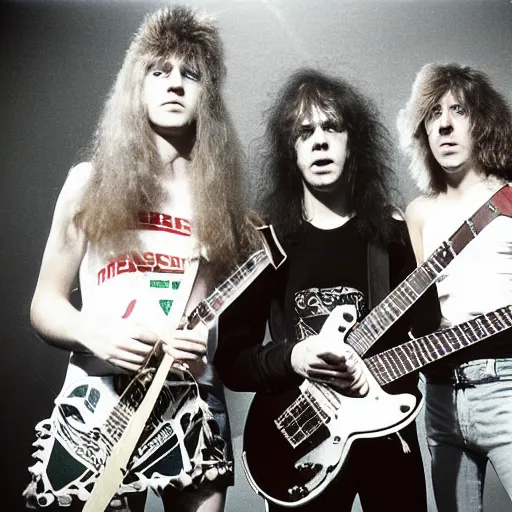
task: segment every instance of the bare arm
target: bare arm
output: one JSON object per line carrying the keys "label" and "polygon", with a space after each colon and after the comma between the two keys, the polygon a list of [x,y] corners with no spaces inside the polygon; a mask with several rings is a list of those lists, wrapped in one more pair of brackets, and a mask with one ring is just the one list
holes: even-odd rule
{"label": "bare arm", "polygon": [[43,257],[38,280],[31,305],[30,314],[32,325],[47,342],[64,350],[90,351],[100,358],[128,370],[138,369],[156,341],[158,336],[146,328],[128,320],[118,319],[111,321],[100,320],[77,310],[69,301],[70,292],[85,253],[87,242],[83,233],[74,226],[73,219],[83,190],[89,178],[91,169],[89,164],[85,163],[77,166],[71,170],[57,200],[51,227]]}
{"label": "bare arm", "polygon": [[412,201],[408,206],[405,213],[405,218],[411,242],[418,266],[424,262],[424,252],[422,234],[423,224],[424,220],[423,213],[425,206],[425,200],[422,196]]}
{"label": "bare arm", "polygon": [[59,195],[56,205],[49,235],[43,256],[38,280],[31,305],[30,314],[32,325],[46,341],[60,348],[68,350],[85,349],[77,341],[76,331],[80,316],[78,312],[70,303],[68,298],[86,248],[86,242],[83,234],[76,229],[72,221],[82,189],[85,184],[90,173],[90,168],[84,163],[71,170]]}

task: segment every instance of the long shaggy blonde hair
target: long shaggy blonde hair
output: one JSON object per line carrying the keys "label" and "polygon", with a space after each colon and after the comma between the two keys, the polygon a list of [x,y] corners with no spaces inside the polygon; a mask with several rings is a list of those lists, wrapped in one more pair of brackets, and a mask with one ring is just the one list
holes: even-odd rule
{"label": "long shaggy blonde hair", "polygon": [[108,97],[93,140],[92,157],[93,174],[84,193],[75,221],[84,231],[88,239],[105,253],[125,249],[138,243],[137,233],[129,230],[136,226],[138,212],[158,209],[163,199],[163,192],[160,182],[162,166],[143,100],[143,85],[148,69],[172,55],[185,61],[198,71],[202,86],[199,104],[194,147],[191,154],[190,174],[192,199],[194,210],[193,231],[199,243],[205,248],[211,263],[224,271],[232,267],[255,243],[252,232],[245,220],[242,195],[241,148],[221,94],[225,73],[223,45],[213,20],[204,14],[182,6],[160,10],[146,17],[128,49],[122,66]]}
{"label": "long shaggy blonde hair", "polygon": [[409,158],[409,170],[419,189],[424,193],[435,194],[446,190],[445,174],[433,156],[430,149],[424,123],[426,116],[445,93],[451,91],[468,113],[471,121],[471,134],[473,141],[473,156],[478,167],[488,176],[493,175],[508,180],[512,180],[512,117],[510,108],[503,96],[494,89],[486,75],[482,72],[455,64],[440,64],[430,63],[423,66],[417,75],[412,87],[412,93],[405,107],[399,113],[397,120],[401,148]]}

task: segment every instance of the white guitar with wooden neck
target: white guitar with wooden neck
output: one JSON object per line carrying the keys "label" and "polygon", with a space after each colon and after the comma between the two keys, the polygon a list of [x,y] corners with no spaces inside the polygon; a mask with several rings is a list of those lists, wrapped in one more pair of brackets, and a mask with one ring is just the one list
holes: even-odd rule
{"label": "white guitar with wooden neck", "polygon": [[[189,460],[179,452],[185,449],[185,429],[193,433],[195,423],[201,415],[214,420],[205,403],[203,409],[197,410],[197,400],[188,400],[198,395],[197,382],[183,370],[171,377],[174,360],[156,347],[143,367],[133,376],[127,376],[121,392],[117,389],[116,378],[91,376],[74,383],[59,396],[51,419],[38,426],[38,439],[34,445],[44,456],[35,453],[36,465],[32,468],[34,495],[39,508],[56,505],[68,506],[74,498],[85,502],[83,512],[104,512],[116,493],[129,487],[133,491],[158,472],[159,465],[165,457],[174,464],[178,475],[193,469],[179,466]],[[182,307],[172,307],[168,319],[169,330],[192,328],[200,321],[210,328],[218,317],[269,265],[280,266],[286,257],[275,236],[272,226],[257,226],[263,248],[255,252],[187,316],[182,315],[195,279],[187,269],[178,291]],[[161,418],[161,409],[168,411],[170,404],[172,412]],[[191,262],[194,267],[199,263],[197,259]]]}

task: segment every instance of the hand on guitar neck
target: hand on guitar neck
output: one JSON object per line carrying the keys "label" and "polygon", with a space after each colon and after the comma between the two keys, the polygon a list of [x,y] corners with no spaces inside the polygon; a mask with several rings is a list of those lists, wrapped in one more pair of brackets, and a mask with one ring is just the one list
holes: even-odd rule
{"label": "hand on guitar neck", "polygon": [[369,387],[364,369],[364,363],[351,347],[330,335],[321,333],[317,335],[312,335],[295,345],[291,354],[291,364],[296,373],[312,381],[326,384],[343,394],[349,396],[364,396],[368,393]]}
{"label": "hand on guitar neck", "polygon": [[200,322],[192,329],[183,329],[176,330],[173,337],[162,336],[162,348],[175,362],[174,366],[178,367],[183,366],[191,373],[194,378],[198,378],[204,373],[206,366],[206,356],[208,336],[208,330],[205,324]]}

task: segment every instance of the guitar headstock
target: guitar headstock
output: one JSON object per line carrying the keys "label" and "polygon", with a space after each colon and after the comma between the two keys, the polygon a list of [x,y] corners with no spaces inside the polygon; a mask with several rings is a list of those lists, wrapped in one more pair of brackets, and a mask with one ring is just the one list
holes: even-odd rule
{"label": "guitar headstock", "polygon": [[512,186],[506,185],[497,191],[491,199],[490,202],[499,212],[502,215],[512,217]]}
{"label": "guitar headstock", "polygon": [[276,269],[286,260],[287,256],[278,239],[275,233],[273,226],[264,224],[262,220],[255,214],[252,214],[247,217],[249,222],[256,230],[260,236],[266,253],[273,267]]}

